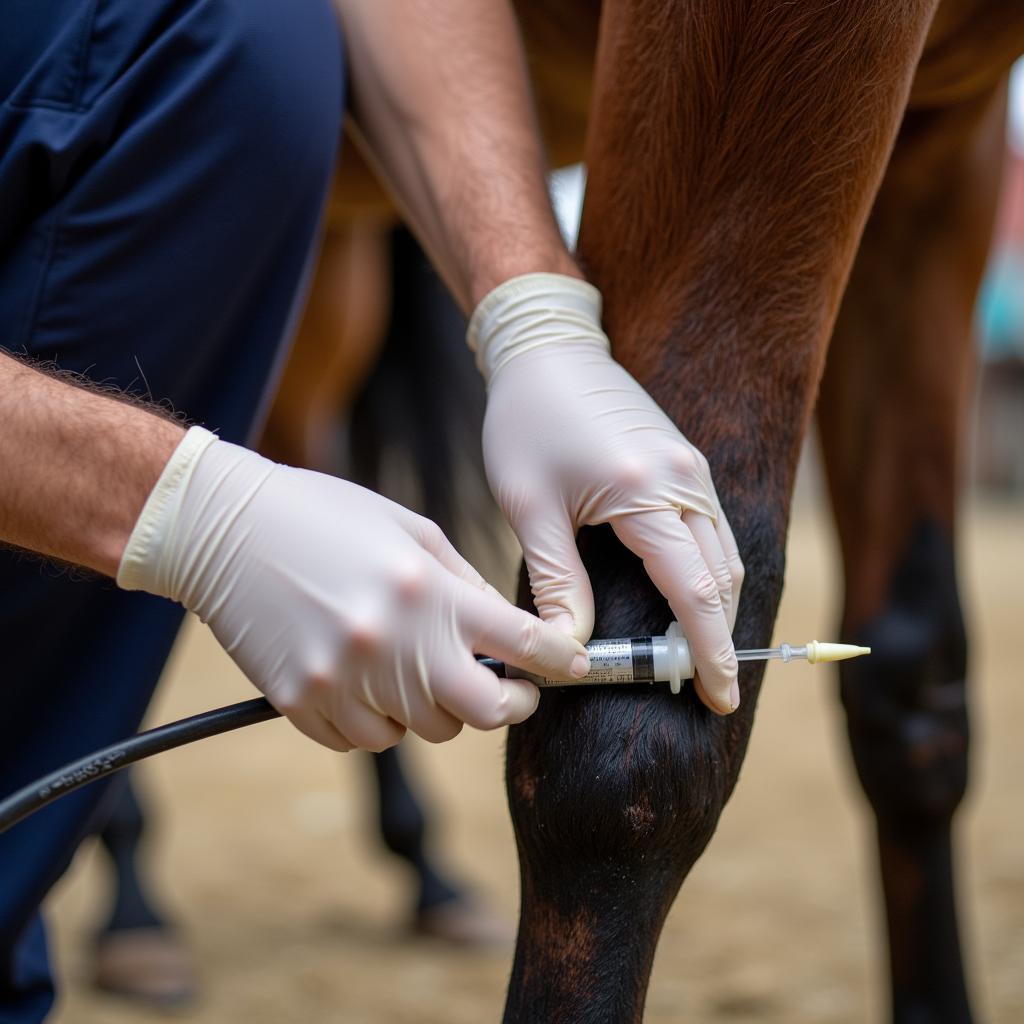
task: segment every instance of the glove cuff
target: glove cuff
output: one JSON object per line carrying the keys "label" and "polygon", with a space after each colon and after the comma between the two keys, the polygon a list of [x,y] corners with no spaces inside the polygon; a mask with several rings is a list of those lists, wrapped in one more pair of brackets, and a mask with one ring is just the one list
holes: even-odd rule
{"label": "glove cuff", "polygon": [[194,426],[188,430],[169,460],[149,496],[136,522],[122,557],[116,579],[118,586],[126,590],[142,590],[168,597],[176,597],[160,587],[160,573],[161,553],[167,536],[173,532],[181,504],[181,500],[201,456],[218,439],[215,434],[201,427]]}
{"label": "glove cuff", "polygon": [[599,346],[610,355],[610,344],[601,327],[602,301],[600,292],[591,284],[569,276],[549,273],[533,273],[512,278],[495,288],[483,298],[472,315],[467,332],[467,344],[475,353],[478,368],[488,382],[510,359],[538,347],[553,344],[585,344]]}

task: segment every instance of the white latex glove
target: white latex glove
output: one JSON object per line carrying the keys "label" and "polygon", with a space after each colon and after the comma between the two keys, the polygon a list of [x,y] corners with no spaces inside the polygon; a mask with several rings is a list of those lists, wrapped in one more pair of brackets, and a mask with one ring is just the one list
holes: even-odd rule
{"label": "white latex glove", "polygon": [[574,540],[578,527],[609,522],[620,540],[642,559],[649,576],[667,600],[694,652],[698,693],[711,709],[725,713],[738,706],[737,666],[731,635],[743,572],[735,541],[717,498],[706,461],[633,378],[611,358],[609,341],[601,327],[601,295],[592,285],[563,275],[531,274],[509,280],[483,299],[470,321],[468,339],[489,387],[482,445],[490,486],[522,545],[537,608],[544,619],[589,640],[594,620],[593,592]]}
{"label": "white latex glove", "polygon": [[585,674],[588,664],[580,643],[503,600],[454,549],[434,523],[366,489],[329,476],[275,464],[246,449],[219,440],[201,428],[191,428],[171,458],[134,527],[118,572],[118,585],[170,597],[199,615],[245,674],[301,731],[329,747],[344,751],[357,747],[378,751],[397,743],[407,727],[429,741],[440,742],[456,736],[464,722],[481,729],[494,728],[526,719],[537,706],[538,690],[525,680],[503,680],[474,660],[473,653],[485,653],[538,674],[563,678]]}

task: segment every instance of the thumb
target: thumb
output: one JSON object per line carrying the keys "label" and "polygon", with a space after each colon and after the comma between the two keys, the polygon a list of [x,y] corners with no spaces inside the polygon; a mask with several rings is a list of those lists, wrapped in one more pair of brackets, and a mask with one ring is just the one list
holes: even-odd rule
{"label": "thumb", "polygon": [[594,623],[594,600],[590,580],[579,554],[573,525],[563,510],[545,509],[512,524],[522,548],[538,613],[542,619],[584,643],[590,639]]}

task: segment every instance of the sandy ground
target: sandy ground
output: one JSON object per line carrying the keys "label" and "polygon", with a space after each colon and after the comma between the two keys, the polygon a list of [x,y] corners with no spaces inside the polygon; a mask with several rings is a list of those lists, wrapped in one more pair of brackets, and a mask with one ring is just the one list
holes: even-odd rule
{"label": "sandy ground", "polygon": [[[144,780],[163,810],[158,869],[170,902],[188,929],[203,970],[203,1001],[183,1018],[196,1024],[429,1022],[467,1024],[500,1018],[509,953],[461,953],[404,937],[401,926],[408,894],[405,876],[375,849],[367,824],[366,769],[360,754],[338,759],[277,721],[164,756],[151,763]],[[815,1022],[856,1022],[885,1019],[873,877],[863,805],[852,778],[829,669],[771,668],[743,777],[709,851],[694,871],[665,927],[648,999],[646,1021]],[[974,767],[972,795],[961,820],[963,888],[973,986],[982,1019],[1008,1024],[1024,1019],[1024,817],[1022,810],[1024,695],[1016,647],[1024,601],[1024,512],[988,505],[973,508],[966,523],[964,573],[974,639]],[[441,749],[410,742],[410,752],[443,816],[442,848],[492,904],[513,918],[518,899],[515,855],[502,786],[502,736],[468,733]],[[67,1024],[142,1024],[163,1018],[90,992],[87,986],[88,936],[103,889],[93,851],[84,849],[50,904],[58,956],[67,984],[58,1021]],[[793,522],[787,589],[776,636],[782,639],[831,638],[835,602],[835,553],[826,522],[805,512]],[[158,722],[253,695],[204,630],[190,626],[176,653],[151,721]]]}

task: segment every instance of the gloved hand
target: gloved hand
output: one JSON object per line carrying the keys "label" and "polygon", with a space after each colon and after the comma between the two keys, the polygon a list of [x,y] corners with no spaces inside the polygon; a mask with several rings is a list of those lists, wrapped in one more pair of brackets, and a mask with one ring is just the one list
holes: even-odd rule
{"label": "gloved hand", "polygon": [[539,691],[525,680],[501,680],[473,659],[474,652],[488,654],[538,674],[563,678],[584,675],[588,668],[584,648],[575,640],[508,603],[471,568],[433,523],[366,489],[329,476],[278,465],[246,449],[219,440],[202,428],[192,428],[175,451],[136,523],[120,564],[118,585],[170,597],[199,615],[250,680],[304,733],[337,751],[361,747],[378,751],[396,743],[408,727],[430,742],[453,738],[465,722],[479,728],[494,728],[526,719],[536,707]]}
{"label": "gloved hand", "polygon": [[726,713],[738,706],[737,666],[731,635],[743,572],[735,541],[717,498],[706,461],[633,378],[611,358],[609,340],[601,328],[601,295],[592,285],[563,275],[531,274],[509,280],[484,298],[471,319],[467,338],[489,387],[483,437],[484,457],[491,489],[522,544],[535,601],[541,617],[587,641],[594,625],[593,591],[574,542],[580,526],[610,523],[619,539],[643,560],[647,573],[667,600],[694,652],[698,693],[711,709]]}

